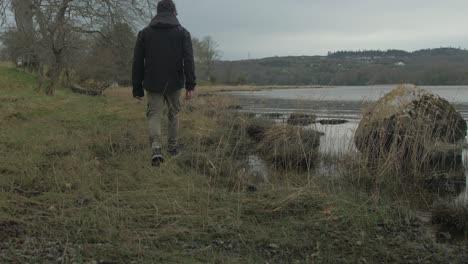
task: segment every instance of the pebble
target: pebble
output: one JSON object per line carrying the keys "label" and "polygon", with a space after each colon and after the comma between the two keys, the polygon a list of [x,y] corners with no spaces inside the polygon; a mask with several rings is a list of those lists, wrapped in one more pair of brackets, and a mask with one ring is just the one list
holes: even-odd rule
{"label": "pebble", "polygon": [[278,249],[279,247],[279,245],[275,244],[269,244],[269,247],[273,249]]}

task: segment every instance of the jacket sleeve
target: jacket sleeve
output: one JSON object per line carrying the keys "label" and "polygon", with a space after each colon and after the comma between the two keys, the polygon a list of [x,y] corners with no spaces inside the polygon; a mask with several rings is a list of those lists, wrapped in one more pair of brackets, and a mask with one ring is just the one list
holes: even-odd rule
{"label": "jacket sleeve", "polygon": [[188,31],[184,29],[183,51],[184,66],[185,80],[186,80],[185,87],[187,90],[192,91],[195,89],[196,84],[195,67],[193,51],[191,35]]}
{"label": "jacket sleeve", "polygon": [[133,63],[132,70],[133,95],[135,97],[144,97],[144,91],[143,86],[145,67],[145,56],[143,32],[141,31],[138,35],[134,51]]}

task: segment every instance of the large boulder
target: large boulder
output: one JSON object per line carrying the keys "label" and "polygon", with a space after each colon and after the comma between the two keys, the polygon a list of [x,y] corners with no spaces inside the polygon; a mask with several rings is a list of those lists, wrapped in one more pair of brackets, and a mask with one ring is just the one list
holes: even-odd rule
{"label": "large boulder", "polygon": [[448,101],[427,91],[412,85],[402,85],[386,95],[366,110],[355,134],[355,144],[358,149],[368,161],[374,163],[380,161],[391,162],[391,165],[400,168],[421,169],[431,167],[444,166],[448,163],[461,162],[461,146],[464,142],[467,134],[467,123]]}

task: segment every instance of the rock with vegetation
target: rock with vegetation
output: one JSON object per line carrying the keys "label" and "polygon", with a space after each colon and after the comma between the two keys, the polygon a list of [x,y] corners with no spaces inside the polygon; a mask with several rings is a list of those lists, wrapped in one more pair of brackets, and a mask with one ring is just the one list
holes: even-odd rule
{"label": "rock with vegetation", "polygon": [[100,96],[106,89],[110,87],[110,82],[105,82],[89,80],[86,80],[82,81],[78,84],[72,84],[71,87],[72,92],[85,95],[96,96]]}
{"label": "rock with vegetation", "polygon": [[392,163],[392,167],[411,169],[419,171],[423,168],[427,168],[461,161],[461,146],[464,142],[467,134],[467,123],[463,118],[448,101],[427,91],[412,85],[402,85],[386,95],[366,111],[355,134],[355,144],[362,153],[365,159],[374,163],[383,161]]}
{"label": "rock with vegetation", "polygon": [[283,113],[265,113],[261,115],[263,116],[262,117],[270,119],[282,119],[284,115]]}
{"label": "rock with vegetation", "polygon": [[321,120],[317,122],[321,124],[322,125],[338,125],[345,124],[349,122],[348,120],[340,119],[323,119],[325,120]]}
{"label": "rock with vegetation", "polygon": [[307,126],[316,122],[316,116],[312,114],[302,113],[292,113],[289,117],[287,121],[288,124],[293,125],[303,126]]}
{"label": "rock with vegetation", "polygon": [[266,131],[275,125],[274,121],[262,118],[254,118],[250,120],[249,121],[246,128],[247,133],[251,139],[255,141],[255,142],[259,142],[264,138],[265,134]]}
{"label": "rock with vegetation", "polygon": [[320,141],[321,133],[313,130],[309,130],[295,126],[274,126],[266,131],[262,140],[259,144],[258,149],[262,156],[265,160],[273,163],[276,168],[308,170],[315,167],[319,152]]}

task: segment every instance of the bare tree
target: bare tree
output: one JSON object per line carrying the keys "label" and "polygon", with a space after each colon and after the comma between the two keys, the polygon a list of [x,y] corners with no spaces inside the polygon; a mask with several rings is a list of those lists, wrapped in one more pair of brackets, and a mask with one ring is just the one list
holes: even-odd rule
{"label": "bare tree", "polygon": [[156,3],[146,0],[134,0],[130,1],[126,0],[0,0],[0,8],[4,9],[9,8],[17,11],[14,12],[17,28],[31,29],[27,10],[31,10],[34,21],[33,29],[37,32],[38,37],[34,42],[34,46],[39,47],[40,51],[39,57],[41,66],[40,75],[43,77],[39,87],[45,84],[45,91],[47,95],[52,95],[56,86],[65,67],[65,54],[71,49],[75,49],[79,48],[74,41],[78,35],[96,35],[103,38],[107,38],[101,30],[106,25],[116,24],[118,22],[124,22],[133,26],[141,25],[143,21],[145,22],[149,21],[151,14],[150,10],[155,10]]}
{"label": "bare tree", "polygon": [[194,38],[193,43],[195,54],[195,60],[199,65],[203,67],[205,71],[206,77],[209,81],[213,81],[214,77],[213,76],[214,63],[221,58],[221,52],[219,49],[219,45],[211,36],[207,36],[200,40]]}
{"label": "bare tree", "polygon": [[116,23],[115,25],[111,25],[101,30],[106,36],[106,38],[99,37],[91,41],[86,53],[81,55],[82,61],[75,67],[75,71],[79,76],[78,83],[85,83],[89,81],[106,86],[110,83],[127,86],[131,84],[131,67],[133,59],[133,50],[136,39],[136,33],[127,23]]}
{"label": "bare tree", "polygon": [[206,72],[208,80],[211,81],[213,80],[213,73],[214,63],[215,61],[220,59],[221,57],[221,52],[219,49],[219,45],[211,36],[207,36],[201,41],[202,51],[201,55],[202,60],[202,64],[206,66]]}
{"label": "bare tree", "polygon": [[[9,43],[10,59],[20,62],[23,67],[30,70],[34,70],[36,65],[35,60],[35,51],[34,47],[35,37],[32,4],[32,0],[11,0],[10,5],[10,10],[15,22],[16,27],[9,27],[5,20],[3,20],[4,28],[7,28],[7,32],[3,32],[3,41]],[[5,1],[0,6],[4,7]]]}
{"label": "bare tree", "polygon": [[12,3],[13,0],[0,0],[0,28],[5,28],[5,24],[6,26],[8,23],[8,14],[11,9]]}

